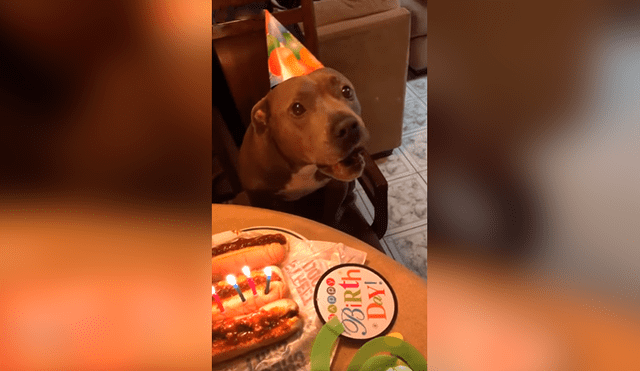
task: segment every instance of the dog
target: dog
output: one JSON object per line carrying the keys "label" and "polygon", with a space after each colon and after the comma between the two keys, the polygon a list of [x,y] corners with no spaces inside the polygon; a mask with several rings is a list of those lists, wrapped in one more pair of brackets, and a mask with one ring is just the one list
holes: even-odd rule
{"label": "dog", "polygon": [[365,166],[363,154],[365,142],[369,139],[369,134],[360,116],[361,108],[352,83],[338,71],[324,67],[307,75],[290,78],[275,87],[252,108],[251,123],[243,139],[238,158],[238,173],[242,186],[253,205],[293,213],[335,225],[339,204],[348,201],[353,187],[353,181],[361,175]]}

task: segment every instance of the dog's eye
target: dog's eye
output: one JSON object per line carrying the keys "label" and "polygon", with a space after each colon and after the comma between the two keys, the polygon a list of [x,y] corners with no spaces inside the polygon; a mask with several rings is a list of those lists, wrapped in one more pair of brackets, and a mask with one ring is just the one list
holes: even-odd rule
{"label": "dog's eye", "polygon": [[344,86],[342,89],[342,94],[345,98],[350,99],[352,99],[353,95],[353,93],[352,89],[348,86]]}
{"label": "dog's eye", "polygon": [[307,110],[299,103],[297,102],[293,104],[291,108],[294,115],[299,116],[303,114]]}

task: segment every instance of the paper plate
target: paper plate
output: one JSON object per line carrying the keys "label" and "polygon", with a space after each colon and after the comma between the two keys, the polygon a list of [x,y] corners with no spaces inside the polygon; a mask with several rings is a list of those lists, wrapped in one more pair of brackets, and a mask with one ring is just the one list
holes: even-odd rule
{"label": "paper plate", "polygon": [[309,242],[305,237],[296,232],[283,228],[279,227],[267,226],[256,226],[254,227],[246,228],[241,230],[241,232],[256,232],[265,234],[274,233],[281,233],[288,237],[289,237],[306,242]]}

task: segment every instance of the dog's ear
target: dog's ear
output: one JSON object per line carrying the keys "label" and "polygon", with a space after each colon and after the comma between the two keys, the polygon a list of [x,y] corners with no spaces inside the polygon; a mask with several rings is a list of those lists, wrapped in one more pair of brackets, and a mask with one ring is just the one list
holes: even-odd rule
{"label": "dog's ear", "polygon": [[262,133],[266,130],[269,117],[269,104],[266,96],[253,106],[251,113],[251,123],[258,134]]}

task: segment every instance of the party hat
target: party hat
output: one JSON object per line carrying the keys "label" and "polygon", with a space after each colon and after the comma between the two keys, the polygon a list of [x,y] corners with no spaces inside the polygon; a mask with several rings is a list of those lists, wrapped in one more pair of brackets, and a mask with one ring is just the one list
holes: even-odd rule
{"label": "party hat", "polygon": [[298,41],[281,23],[266,10],[265,11],[266,34],[268,53],[268,64],[270,83],[271,88],[280,83],[292,77],[305,75],[324,67],[303,44]]}

